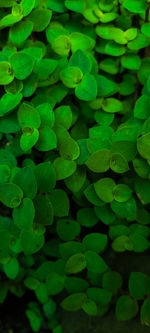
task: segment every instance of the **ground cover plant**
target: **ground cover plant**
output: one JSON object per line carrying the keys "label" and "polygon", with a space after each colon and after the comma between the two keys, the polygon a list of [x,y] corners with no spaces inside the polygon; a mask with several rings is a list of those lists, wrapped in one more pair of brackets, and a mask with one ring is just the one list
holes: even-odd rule
{"label": "ground cover plant", "polygon": [[103,317],[113,308],[116,322],[130,321],[133,317],[143,325],[150,326],[150,274],[146,274],[141,268],[131,270],[127,282],[120,271],[106,255],[109,249],[112,255],[127,254],[129,262],[133,253],[137,258],[143,253],[149,253],[150,243],[150,70],[150,1],[138,0],[0,0],[0,199],[0,302],[4,307],[10,294],[22,299],[28,292],[30,296],[24,315],[28,318],[32,332],[44,332],[65,333],[62,328],[59,314],[62,309],[68,313],[79,311],[84,312],[89,317]]}

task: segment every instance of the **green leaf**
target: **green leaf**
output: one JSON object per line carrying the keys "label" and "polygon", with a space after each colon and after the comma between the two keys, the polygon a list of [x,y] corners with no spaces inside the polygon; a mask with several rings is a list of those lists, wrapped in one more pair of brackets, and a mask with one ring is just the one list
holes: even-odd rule
{"label": "green leaf", "polygon": [[[37,48],[36,46],[32,46],[32,45],[31,43],[31,47],[28,47],[24,48],[24,53],[25,53],[33,57],[35,61],[35,65],[34,63],[35,66],[37,60],[38,62],[40,58],[41,59],[43,57],[44,53],[44,45],[40,43],[39,45],[37,42]],[[27,42],[26,44],[28,45]]]}
{"label": "green leaf", "polygon": [[24,80],[23,90],[22,92],[24,97],[31,97],[35,92],[37,88],[38,84],[38,79],[36,74],[34,73],[32,73],[28,78]]}
{"label": "green leaf", "polygon": [[100,112],[98,111],[96,111],[94,117],[95,117],[95,121],[100,125],[108,126],[113,122],[114,118],[114,113],[110,114],[112,113],[107,113],[101,110]]}
{"label": "green leaf", "polygon": [[89,134],[89,139],[87,139],[87,144],[89,152],[94,153],[101,150],[106,150],[107,152],[111,146],[111,140],[113,133],[113,131],[111,127],[101,126],[95,126],[91,128],[90,127]]}
{"label": "green leaf", "polygon": [[142,134],[146,134],[149,133],[150,127],[150,117],[148,116],[146,120],[144,122],[142,129]]}
{"label": "green leaf", "polygon": [[150,190],[149,188],[150,182],[149,180],[145,180],[143,179],[137,178],[135,182],[135,189],[136,193],[142,204],[146,204],[150,203]]}
{"label": "green leaf", "polygon": [[117,60],[109,57],[106,58],[100,62],[100,66],[99,64],[100,69],[102,69],[102,70],[107,72],[108,73],[113,74],[113,75],[118,73],[118,61],[115,61]]}
{"label": "green leaf", "polygon": [[84,304],[87,298],[86,294],[82,293],[77,293],[73,294],[67,297],[61,302],[61,306],[64,310],[69,311],[77,311],[81,309],[83,304]]}
{"label": "green leaf", "polygon": [[136,102],[134,109],[134,115],[136,118],[143,119],[147,119],[149,115],[149,110],[150,100],[149,96],[145,95],[140,96]]}
{"label": "green leaf", "polygon": [[70,294],[83,292],[87,289],[89,285],[87,281],[81,278],[77,277],[67,277],[65,281],[65,288],[69,293]]}
{"label": "green leaf", "polygon": [[36,288],[35,293],[36,296],[40,303],[44,304],[46,303],[47,305],[48,299],[48,294],[47,290],[46,285],[45,283],[40,283],[38,287]]}
{"label": "green leaf", "polygon": [[[9,249],[11,236],[9,231],[5,228],[6,229],[2,228],[0,230],[0,251],[2,252],[4,250],[8,251]],[[5,220],[4,222],[6,222]]]}
{"label": "green leaf", "polygon": [[55,257],[53,258],[57,258],[60,257],[60,253],[59,248],[60,242],[58,238],[54,238],[49,240],[48,240],[45,245],[43,249],[45,255]]}
{"label": "green leaf", "polygon": [[2,164],[0,166],[0,183],[4,183],[9,181],[8,180],[11,174],[11,171],[8,165]]}
{"label": "green leaf", "polygon": [[49,76],[54,72],[56,68],[58,63],[57,60],[53,59],[39,59],[36,63],[34,68],[34,72],[39,76],[37,77],[41,80],[45,80],[48,79]]}
{"label": "green leaf", "polygon": [[0,149],[0,165],[2,164],[6,164],[11,168],[16,167],[17,165],[17,161],[14,155],[13,154],[13,153],[6,149]]}
{"label": "green leaf", "polygon": [[113,271],[109,271],[105,273],[104,274],[102,278],[102,286],[104,289],[109,291],[113,293],[114,294],[116,294],[118,290],[122,287],[123,280],[122,279],[122,275],[121,277],[120,273]]}
{"label": "green leaf", "polygon": [[81,100],[86,101],[90,101],[96,98],[97,94],[97,84],[95,78],[92,74],[85,74],[80,84],[78,84],[75,90],[75,95]]}
{"label": "green leaf", "polygon": [[[125,160],[129,162],[130,161],[136,157],[137,151],[135,142],[134,142],[123,140],[121,140],[120,142],[119,137],[118,138],[119,141],[115,142],[112,142],[112,145],[111,150],[113,154],[115,154],[115,159],[119,160],[119,161],[123,159],[117,156],[116,155],[117,154],[122,155],[125,159]],[[131,131],[130,132],[131,134]]]}
{"label": "green leaf", "polygon": [[33,23],[33,31],[38,32],[40,32],[46,29],[46,28],[50,22],[52,15],[52,11],[48,9],[44,8],[37,8],[33,10],[29,16],[29,20]]}
{"label": "green leaf", "polygon": [[150,293],[150,277],[147,275],[141,272],[133,272],[130,274],[129,283],[129,289],[130,295],[136,299],[137,300],[141,300]]}
{"label": "green leaf", "polygon": [[20,240],[23,252],[26,254],[24,255],[29,255],[33,254],[37,252],[43,247],[44,243],[44,237],[43,235],[38,233],[37,231],[33,230],[23,230],[21,231]]}
{"label": "green leaf", "polygon": [[130,241],[132,242],[133,246],[133,251],[138,253],[143,252],[149,249],[150,245],[149,241],[143,236],[138,233],[139,232],[135,232],[131,234],[130,237]]}
{"label": "green leaf", "polygon": [[13,217],[15,225],[20,229],[30,229],[33,223],[35,212],[34,206],[32,200],[29,198],[24,198],[20,206],[13,209]]}
{"label": "green leaf", "polygon": [[121,61],[122,66],[125,68],[132,70],[139,70],[139,69],[141,65],[141,60],[139,56],[134,54],[129,54],[122,56]]}
{"label": "green leaf", "polygon": [[66,160],[61,157],[59,157],[55,159],[54,163],[53,163],[56,174],[56,180],[60,180],[65,179],[70,176],[75,172],[76,168],[76,163],[74,161]]}
{"label": "green leaf", "polygon": [[87,269],[92,272],[97,274],[101,274],[105,272],[106,270],[107,272],[108,267],[104,260],[103,260],[101,256],[99,256],[96,252],[92,251],[91,252],[90,250],[85,252],[85,257],[87,264]]}
{"label": "green leaf", "polygon": [[85,17],[87,21],[94,24],[99,22],[99,19],[96,15],[96,14],[92,8],[86,8],[83,12],[83,16]]}
{"label": "green leaf", "polygon": [[2,183],[4,184],[0,184],[0,200],[3,204],[4,205],[11,208],[14,208],[20,205],[21,201],[23,197],[23,193],[21,188],[15,184],[11,183]]}
{"label": "green leaf", "polygon": [[105,99],[102,103],[102,109],[107,112],[113,113],[114,112],[119,112],[123,110],[123,106],[122,103],[118,100],[114,98],[107,98],[109,99]]}
{"label": "green leaf", "polygon": [[123,3],[123,7],[128,10],[134,13],[138,13],[141,14],[145,12],[146,8],[146,4],[145,0],[143,1],[139,0],[141,1],[137,0],[127,0]]}
{"label": "green leaf", "polygon": [[141,323],[147,326],[150,326],[150,297],[146,298],[148,299],[145,299],[142,305],[140,315]]}
{"label": "green leaf", "polygon": [[99,288],[91,287],[87,289],[87,294],[89,298],[90,299],[94,301],[100,305],[102,306],[106,305],[110,303],[112,297],[112,293],[110,291],[106,290],[105,290],[101,288]]}
{"label": "green leaf", "polygon": [[125,34],[125,38],[126,37],[128,41],[130,41],[136,38],[138,32],[137,28],[130,28],[126,30],[124,34]]}
{"label": "green leaf", "polygon": [[128,48],[133,51],[139,51],[139,50],[144,48],[148,46],[149,46],[149,38],[143,35],[142,33],[138,32],[138,34],[136,38],[128,43]]}
{"label": "green leaf", "polygon": [[60,243],[59,248],[60,254],[62,258],[66,260],[67,259],[73,255],[74,255],[78,253],[82,252],[82,244],[80,242],[74,241],[70,241],[68,242]]}
{"label": "green leaf", "polygon": [[30,35],[32,32],[33,27],[33,23],[31,21],[27,20],[26,21],[22,21],[17,23],[12,26],[9,32],[9,40],[14,44],[19,47]]}
{"label": "green leaf", "polygon": [[145,36],[150,37],[150,23],[144,23],[141,28],[141,31]]}
{"label": "green leaf", "polygon": [[115,153],[112,153],[112,155],[110,161],[110,167],[114,172],[119,173],[124,173],[128,171],[129,169],[128,161],[126,159],[123,155]]}
{"label": "green leaf", "polygon": [[150,133],[146,133],[148,134],[145,134],[139,137],[137,141],[137,149],[140,155],[144,158],[148,160],[150,159]]}
{"label": "green leaf", "polygon": [[147,71],[149,74],[149,60],[147,59],[143,59],[140,70],[139,71],[138,77],[141,83],[144,85],[146,79],[147,82]]}
{"label": "green leaf", "polygon": [[110,29],[110,35],[113,40],[117,43],[123,45],[121,44],[125,44],[127,43],[126,32],[125,32],[119,28],[113,27]]}
{"label": "green leaf", "polygon": [[12,14],[9,14],[3,17],[0,21],[0,29],[3,29],[9,27],[18,22],[23,18],[23,9],[21,5],[14,3],[12,7]]}
{"label": "green leaf", "polygon": [[94,188],[94,184],[90,184],[84,191],[84,194],[88,201],[97,206],[99,206],[103,205],[103,202],[97,195]]}
{"label": "green leaf", "polygon": [[3,133],[7,134],[11,133],[15,133],[19,132],[20,128],[20,127],[15,115],[13,114],[6,116],[0,119],[0,130],[1,134]]}
{"label": "green leaf", "polygon": [[108,242],[108,240],[107,235],[99,233],[93,233],[86,235],[83,239],[83,244],[86,250],[90,250],[98,253],[102,253],[106,250]]}
{"label": "green leaf", "polygon": [[69,212],[70,204],[69,199],[67,194],[64,190],[60,189],[54,189],[49,196],[50,199],[52,203],[54,211],[54,215],[58,217],[63,217],[68,216]]}
{"label": "green leaf", "polygon": [[89,158],[90,154],[89,150],[88,149],[87,143],[87,139],[80,139],[77,141],[80,149],[80,155],[78,160],[78,164],[81,165],[83,165],[88,158]]}
{"label": "green leaf", "polygon": [[54,213],[52,204],[48,195],[37,195],[34,200],[35,212],[35,221],[40,224],[45,225],[52,225],[53,223],[53,221]]}
{"label": "green leaf", "polygon": [[112,40],[117,43],[122,44],[126,44],[127,40],[126,40],[124,32],[120,29],[112,26],[110,25],[105,25],[101,24],[103,25],[97,25],[96,29],[96,33],[102,38],[108,40]]}
{"label": "green leaf", "polygon": [[80,153],[80,151],[78,143],[70,137],[70,138],[67,139],[62,142],[60,146],[60,149],[59,149],[61,157],[67,160],[75,160],[79,157]]}
{"label": "green leaf", "polygon": [[108,203],[113,201],[114,199],[114,192],[116,185],[113,179],[109,178],[103,178],[101,179],[95,183],[94,182],[94,186],[96,193],[101,200]]}
{"label": "green leaf", "polygon": [[98,311],[97,306],[95,302],[89,299],[82,305],[82,310],[87,314],[90,316],[96,316]]}
{"label": "green leaf", "polygon": [[121,224],[117,224],[119,225],[114,225],[110,226],[109,231],[109,237],[113,240],[118,237],[123,236],[128,236],[130,234],[130,230],[128,226]]}
{"label": "green leaf", "polygon": [[116,238],[115,239],[112,244],[112,249],[117,252],[123,252],[129,250],[127,251],[132,251],[133,249],[133,244],[129,237],[125,235],[122,235]]}
{"label": "green leaf", "polygon": [[5,86],[5,91],[8,93],[12,94],[16,94],[22,91],[23,89],[23,82],[18,80],[14,79],[9,85]]}
{"label": "green leaf", "polygon": [[23,130],[23,134],[21,135],[20,142],[20,146],[23,151],[27,151],[33,147],[35,145],[39,138],[39,131],[35,128],[25,127]]}
{"label": "green leaf", "polygon": [[20,103],[22,98],[22,94],[19,92],[15,94],[13,94],[7,93],[2,96],[0,100],[0,116],[4,116],[4,115],[9,113],[11,111],[16,108],[16,106]]}
{"label": "green leaf", "polygon": [[114,95],[118,90],[118,85],[114,82],[106,78],[105,76],[101,75],[97,75],[96,77],[98,88],[98,96],[103,97],[108,97]]}
{"label": "green leaf", "polygon": [[95,13],[99,16],[101,22],[104,23],[108,23],[114,21],[118,16],[118,14],[113,12],[107,13],[103,13],[102,15],[101,11],[99,15],[97,14],[99,13]]}
{"label": "green leaf", "polygon": [[56,177],[53,165],[52,166],[51,162],[42,162],[44,163],[39,163],[39,164],[35,166],[34,170],[37,184],[37,187],[40,192],[45,193],[49,192],[55,187],[56,183]]}
{"label": "green leaf", "polygon": [[94,210],[96,215],[104,224],[109,225],[113,224],[115,220],[115,216],[111,209],[110,209],[108,205],[104,205],[104,203],[102,207],[102,205],[99,207],[95,207]]}
{"label": "green leaf", "polygon": [[84,254],[82,253],[78,253],[73,255],[67,260],[65,267],[65,271],[69,274],[75,274],[80,272],[86,268],[87,264],[86,258]]}
{"label": "green leaf", "polygon": [[23,102],[20,106],[17,114],[19,125],[20,123],[21,128],[30,127],[37,128],[39,127],[41,123],[40,116],[36,109],[31,105],[27,103]]}
{"label": "green leaf", "polygon": [[106,43],[105,48],[105,53],[108,55],[116,57],[122,56],[124,53],[125,55],[126,49],[123,45],[117,44],[117,43],[113,41],[110,41]]}
{"label": "green leaf", "polygon": [[136,214],[136,202],[134,198],[132,198],[125,202],[120,202],[114,201],[111,203],[111,207],[114,213],[118,215],[118,216],[122,218],[126,218],[127,220],[131,221],[135,220]]}
{"label": "green leaf", "polygon": [[87,227],[92,227],[96,225],[98,221],[98,219],[95,213],[93,208],[89,207],[85,208],[82,208],[78,210],[77,215],[77,219],[80,223],[82,226]]}
{"label": "green leaf", "polygon": [[81,71],[83,74],[88,73],[90,72],[91,68],[91,64],[89,58],[84,51],[80,50],[78,50],[74,53],[73,53],[69,60],[69,65],[74,67],[78,67]]}
{"label": "green leaf", "polygon": [[55,119],[54,113],[52,108],[50,104],[48,103],[44,103],[39,105],[36,107],[36,109],[38,112],[40,116],[41,122],[41,126],[45,127],[46,126],[53,127]]}
{"label": "green leaf", "polygon": [[[43,306],[44,313],[45,313],[47,317],[53,315],[55,313],[56,309],[56,302],[50,298]],[[60,332],[56,330],[56,333],[62,333],[60,330]]]}
{"label": "green leaf", "polygon": [[66,0],[65,3],[66,8],[70,10],[75,12],[82,13],[86,6],[85,0]]}
{"label": "green leaf", "polygon": [[14,79],[14,75],[13,70],[10,63],[6,61],[1,61],[0,64],[0,85],[7,85],[11,83]]}
{"label": "green leaf", "polygon": [[94,48],[95,44],[95,40],[87,35],[83,34],[79,32],[74,32],[70,35],[71,41],[71,49],[72,53],[73,53],[80,49],[80,50],[87,51],[87,52],[92,50]]}
{"label": "green leaf", "polygon": [[148,225],[150,220],[149,217],[150,219],[149,212],[147,210],[142,207],[142,203],[141,206],[140,204],[138,208],[137,206],[137,222],[138,222],[143,225]]}
{"label": "green leaf", "polygon": [[97,25],[96,27],[96,31],[97,35],[103,39],[109,39],[107,40],[113,39],[111,35],[111,32],[112,26],[108,25],[106,25],[100,24],[102,25]]}
{"label": "green leaf", "polygon": [[74,88],[78,86],[82,80],[83,78],[83,74],[79,67],[72,67],[70,66],[62,70],[60,74],[60,78],[65,86],[69,88]]}
{"label": "green leaf", "polygon": [[132,191],[127,185],[123,184],[119,184],[117,185],[116,185],[113,191],[114,195],[114,199],[119,202],[124,202],[128,201],[131,197],[132,195]]}
{"label": "green leaf", "polygon": [[24,196],[29,198],[32,199],[35,197],[37,190],[37,185],[35,176],[32,168],[28,166],[22,168],[18,171],[14,177],[13,182],[21,188],[24,194]]}
{"label": "green leaf", "polygon": [[110,150],[106,149],[102,149],[102,150],[97,151],[92,154],[85,163],[90,170],[96,173],[102,173],[107,171],[108,169],[109,171],[109,167],[111,155]]}
{"label": "green leaf", "polygon": [[22,0],[21,3],[22,9],[23,7],[23,12],[24,16],[25,16],[29,15],[33,8],[34,8],[35,4],[35,0]]}
{"label": "green leaf", "polygon": [[15,279],[17,277],[19,270],[19,264],[16,258],[11,258],[7,263],[3,265],[4,271],[8,278],[11,279]]}
{"label": "green leaf", "polygon": [[[70,38],[67,35],[63,34],[61,35],[56,38],[55,39],[52,44],[52,48],[56,54],[60,55],[61,56],[69,56],[71,46],[70,42]],[[49,36],[47,33],[47,37],[49,40]]]}
{"label": "green leaf", "polygon": [[55,109],[54,113],[55,117],[55,123],[56,125],[60,125],[66,128],[67,129],[69,129],[72,123],[72,112],[70,106],[64,105],[61,106]]}
{"label": "green leaf", "polygon": [[125,295],[123,295],[118,298],[116,306],[116,316],[117,320],[122,321],[124,321],[129,320],[133,318],[137,315],[139,307],[138,308],[138,304],[136,300],[131,298],[132,297]]}
{"label": "green leaf", "polygon": [[[13,54],[10,59],[11,64],[14,71],[14,75],[17,79],[22,80],[26,79],[32,72],[35,60],[34,59],[32,56],[23,52],[18,52]],[[10,83],[12,80],[9,82]]]}
{"label": "green leaf", "polygon": [[123,79],[119,86],[120,87],[119,91],[121,95],[125,96],[132,95],[130,94],[134,93],[135,89],[135,77],[132,75],[128,74],[124,74],[123,77]]}
{"label": "green leaf", "polygon": [[0,0],[0,7],[6,7],[4,8],[12,7],[12,6],[14,2],[14,0]]}
{"label": "green leaf", "polygon": [[58,0],[57,2],[54,0],[48,0],[46,4],[47,8],[48,8],[54,11],[55,12],[56,12],[60,13],[65,11],[64,0]]}
{"label": "green leaf", "polygon": [[39,130],[39,136],[38,140],[36,144],[36,148],[40,151],[49,151],[55,148],[56,148],[57,144],[56,136],[54,131],[48,126],[44,126],[46,127],[41,127]]}
{"label": "green leaf", "polygon": [[130,224],[130,229],[131,235],[135,233],[136,233],[147,238],[148,236],[149,238],[149,228],[147,226],[138,224],[132,224],[131,226]]}
{"label": "green leaf", "polygon": [[79,235],[80,231],[80,224],[77,222],[73,220],[69,219],[62,219],[64,220],[59,220],[57,221],[57,225],[56,227],[57,233],[60,239],[62,239],[64,241],[71,241],[73,240]]}
{"label": "green leaf", "polygon": [[84,183],[86,179],[86,172],[84,168],[83,166],[83,168],[79,166],[78,166],[76,170],[71,176],[66,179],[65,180],[65,184],[69,190],[70,188],[70,190],[75,193],[79,192],[84,184]]}
{"label": "green leaf", "polygon": [[26,311],[26,315],[29,320],[30,324],[31,327],[34,332],[38,332],[40,330],[42,322],[41,317],[33,311],[29,309],[27,310]]}
{"label": "green leaf", "polygon": [[38,288],[40,283],[36,278],[32,277],[28,277],[24,280],[24,284],[28,289],[35,290]]}
{"label": "green leaf", "polygon": [[65,278],[65,276],[62,276],[55,272],[51,272],[46,278],[46,284],[48,295],[56,295],[60,293],[64,288]]}

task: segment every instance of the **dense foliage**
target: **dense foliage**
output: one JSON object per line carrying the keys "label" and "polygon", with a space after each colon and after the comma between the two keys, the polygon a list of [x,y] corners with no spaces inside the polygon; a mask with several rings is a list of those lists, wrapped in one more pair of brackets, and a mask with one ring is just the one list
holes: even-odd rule
{"label": "dense foliage", "polygon": [[0,143],[0,213],[0,303],[5,302],[8,291],[20,298],[31,289],[33,296],[26,310],[26,315],[34,332],[41,331],[44,322],[53,333],[61,333],[62,329],[58,317],[58,307],[68,311],[83,311],[90,316],[103,316],[114,303],[116,320],[128,320],[138,315],[142,324],[150,325],[150,277],[139,270],[130,274],[128,288],[124,288],[123,277],[108,264],[104,255],[109,247],[115,252],[128,251],[130,261],[130,252],[140,253],[148,250],[150,246],[150,76],[150,12],[150,0],[0,0]]}

